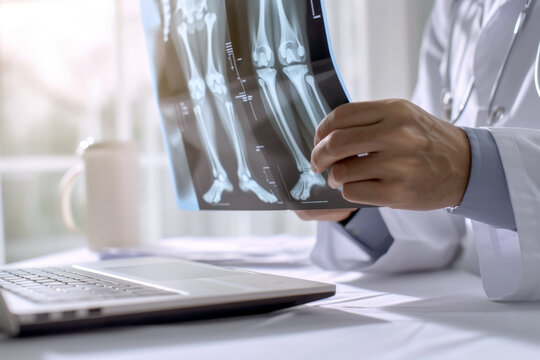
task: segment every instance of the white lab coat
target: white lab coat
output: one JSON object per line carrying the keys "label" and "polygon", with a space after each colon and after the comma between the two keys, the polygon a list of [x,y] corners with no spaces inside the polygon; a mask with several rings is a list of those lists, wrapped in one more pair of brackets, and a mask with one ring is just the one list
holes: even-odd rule
{"label": "white lab coat", "polygon": [[[475,244],[480,270],[485,291],[489,298],[501,300],[525,300],[540,299],[540,98],[535,85],[535,62],[540,43],[540,1],[537,1],[526,26],[520,34],[510,58],[495,101],[495,107],[504,106],[506,110],[504,118],[490,129],[498,146],[506,176],[518,232],[499,229],[477,222],[471,222],[442,210],[423,212],[404,211],[382,208],[380,212],[394,240],[387,253],[373,262],[346,237],[328,223],[320,223],[317,242],[312,254],[313,260],[325,268],[350,269],[384,273],[432,269],[448,266],[464,255],[472,254],[467,247],[467,243]],[[457,6],[456,27],[454,31],[450,61],[451,87],[455,93],[457,107],[472,76],[475,76],[475,88],[457,125],[487,127],[488,121],[487,108],[493,85],[509,45],[516,20],[526,0],[487,0],[485,8],[481,0],[460,0]],[[441,115],[441,80],[444,75],[443,61],[448,47],[452,0],[437,1],[424,36],[418,82],[413,101],[435,115]],[[485,10],[482,23],[472,15],[479,7]]]}

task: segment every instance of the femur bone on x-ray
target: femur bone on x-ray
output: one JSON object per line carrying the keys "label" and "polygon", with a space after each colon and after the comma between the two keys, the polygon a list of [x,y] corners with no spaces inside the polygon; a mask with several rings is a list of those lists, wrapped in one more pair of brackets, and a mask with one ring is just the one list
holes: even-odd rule
{"label": "femur bone on x-ray", "polygon": [[[221,161],[217,148],[215,129],[216,117],[221,122],[234,151],[237,165],[238,185],[242,191],[254,193],[261,202],[275,203],[279,200],[274,194],[261,186],[253,177],[247,157],[245,140],[226,81],[225,64],[225,51],[222,43],[216,40],[221,32],[228,28],[224,0],[159,0],[162,12],[163,41],[173,40],[180,57],[188,60],[183,68],[192,102],[199,136],[210,165],[213,178],[211,186],[202,197],[209,204],[219,203],[224,192],[233,192],[233,186]],[[307,50],[301,39],[299,20],[287,14],[285,2],[281,0],[247,0],[251,35],[252,63],[256,70],[258,81],[270,119],[274,122],[294,161],[300,177],[289,193],[295,200],[308,200],[314,186],[322,187],[326,185],[325,179],[319,174],[312,172],[309,160],[301,149],[297,120],[288,114],[280,102],[282,90],[278,83],[278,72],[283,73],[297,93],[303,108],[309,119],[309,126],[314,130],[326,113],[328,106],[318,92],[314,78],[309,69]],[[224,9],[219,14],[209,9]]]}

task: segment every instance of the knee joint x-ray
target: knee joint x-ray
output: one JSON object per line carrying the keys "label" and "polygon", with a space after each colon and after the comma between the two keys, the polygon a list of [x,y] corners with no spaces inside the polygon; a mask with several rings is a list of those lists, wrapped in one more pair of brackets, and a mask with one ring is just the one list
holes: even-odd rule
{"label": "knee joint x-ray", "polygon": [[327,40],[322,4],[317,0],[141,0],[142,10],[153,75],[168,153],[170,158],[180,207],[193,209],[292,209],[350,207],[339,192],[328,187],[324,176],[311,171],[310,160],[315,129],[330,110],[349,100],[333,64]]}

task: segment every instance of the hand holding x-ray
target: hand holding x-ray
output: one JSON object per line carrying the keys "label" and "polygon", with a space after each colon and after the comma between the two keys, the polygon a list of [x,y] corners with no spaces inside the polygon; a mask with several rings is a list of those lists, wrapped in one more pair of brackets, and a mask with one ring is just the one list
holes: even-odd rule
{"label": "hand holding x-ray", "polygon": [[314,209],[355,207],[327,185],[326,174],[313,173],[309,160],[315,128],[331,109],[349,101],[332,61],[331,51],[328,44],[321,0],[141,0],[151,62],[167,148],[172,165],[179,205],[186,209],[273,209]]}
{"label": "hand holding x-ray", "polygon": [[[379,101],[347,104],[337,108],[324,119],[318,127],[311,162],[315,172],[320,173],[330,168],[328,182],[331,187],[336,189],[340,188],[345,199],[357,203],[411,210],[430,210],[459,205],[467,187],[470,170],[470,146],[464,130],[430,115],[415,105],[405,100],[385,100]],[[360,157],[356,154],[368,154]]]}
{"label": "hand holding x-ray", "polygon": [[309,210],[296,210],[295,212],[298,217],[303,220],[308,221],[324,221],[339,222],[344,220],[348,218],[350,215],[358,209],[351,208],[353,209],[331,209]]}

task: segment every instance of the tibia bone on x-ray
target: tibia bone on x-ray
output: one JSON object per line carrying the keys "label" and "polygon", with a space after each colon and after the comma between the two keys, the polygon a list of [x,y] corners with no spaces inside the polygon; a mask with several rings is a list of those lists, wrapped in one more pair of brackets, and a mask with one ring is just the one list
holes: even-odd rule
{"label": "tibia bone on x-ray", "polygon": [[[198,128],[206,151],[209,159],[213,177],[213,181],[208,191],[203,195],[203,199],[208,203],[220,203],[223,192],[233,192],[233,187],[219,159],[215,144],[215,139],[213,139],[212,129],[204,126],[199,126]],[[194,109],[195,115],[200,124],[205,120],[201,110],[201,106],[195,104]]]}
{"label": "tibia bone on x-ray", "polygon": [[314,173],[311,169],[310,163],[303,154],[291,130],[290,125],[283,112],[279,99],[276,86],[276,80],[277,70],[269,68],[265,68],[257,70],[260,85],[269,108],[270,108],[279,128],[292,155],[296,164],[297,168],[300,173],[300,178],[296,184],[290,192],[291,196],[297,200],[308,200],[311,194],[311,188],[314,186],[324,186],[326,183],[323,177],[319,174]]}
{"label": "tibia bone on x-ray", "polygon": [[[233,187],[219,157],[215,135],[214,117],[210,101],[214,103],[216,109],[234,149],[238,167],[239,188],[245,192],[253,192],[263,203],[277,203],[277,197],[262,187],[254,180],[246,158],[245,149],[245,142],[241,128],[237,122],[237,118],[224,76],[218,69],[219,54],[220,48],[214,41],[214,36],[216,29],[217,14],[209,11],[208,0],[178,0],[176,5],[175,14],[182,12],[182,20],[177,26],[176,32],[182,40],[183,49],[189,65],[183,69],[187,76],[189,93],[193,101],[193,110],[202,144],[210,164],[213,180],[209,189],[203,196],[204,201],[211,204],[221,203],[223,192],[233,192]],[[166,42],[170,32],[168,28],[172,17],[170,13],[171,5],[169,1],[161,0],[163,15],[163,37]],[[206,40],[203,45],[199,39],[204,36]],[[207,88],[209,89],[212,96],[208,96]],[[212,0],[219,3],[224,0]],[[200,74],[205,72],[205,78]]]}
{"label": "tibia bone on x-ray", "polygon": [[260,186],[254,179],[248,165],[246,157],[245,141],[237,119],[227,86],[223,74],[217,71],[215,60],[215,48],[213,38],[215,27],[217,17],[215,13],[207,13],[205,17],[207,36],[207,63],[206,82],[215,99],[215,103],[221,118],[224,123],[224,127],[233,146],[238,166],[237,171],[240,189],[245,192],[251,191],[257,195],[261,201],[268,203],[273,203],[277,202],[277,197]]}
{"label": "tibia bone on x-ray", "polygon": [[276,82],[277,78],[277,70],[270,68],[263,68],[257,70],[260,85],[266,101],[269,105],[273,116],[277,121],[278,128],[284,136],[287,145],[291,151],[299,171],[304,172],[310,170],[311,168],[309,161],[304,157],[298,143],[294,140],[294,135],[280,105]]}
{"label": "tibia bone on x-ray", "polygon": [[[258,23],[256,27],[257,31],[252,46],[253,62],[256,68],[260,86],[266,103],[271,112],[284,139],[286,144],[290,151],[296,164],[297,169],[300,173],[300,178],[296,184],[290,192],[291,196],[297,200],[307,200],[311,195],[311,190],[313,186],[325,186],[325,179],[319,174],[315,174],[311,169],[310,163],[303,153],[291,128],[296,123],[288,121],[284,114],[278,93],[277,76],[277,71],[275,68],[275,54],[270,45],[266,22],[268,8],[266,0],[259,0]],[[291,34],[284,36],[282,31],[281,40],[287,42],[278,47],[285,57],[291,60],[298,59],[298,54],[305,58],[305,49],[300,45],[299,47],[299,41],[294,42],[295,36],[289,23],[288,27]],[[282,25],[286,27],[287,23]]]}
{"label": "tibia bone on x-ray", "polygon": [[325,114],[318,112],[313,103],[313,94],[309,92],[313,90],[308,81],[308,76],[312,78],[308,73],[309,71],[307,65],[301,64],[284,67],[283,71],[287,76],[296,89],[307,112],[312,126],[315,129]]}
{"label": "tibia bone on x-ray", "polygon": [[[327,109],[327,105],[325,106],[323,102],[322,96],[319,93],[317,87],[315,83],[315,80],[313,75],[310,74],[306,76],[306,81],[310,87],[312,98],[316,101],[322,116],[320,117],[321,121],[328,113]],[[313,106],[314,106],[311,102],[309,103]]]}

